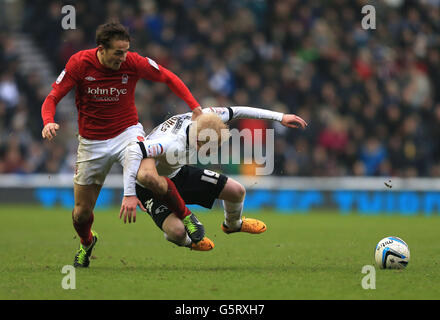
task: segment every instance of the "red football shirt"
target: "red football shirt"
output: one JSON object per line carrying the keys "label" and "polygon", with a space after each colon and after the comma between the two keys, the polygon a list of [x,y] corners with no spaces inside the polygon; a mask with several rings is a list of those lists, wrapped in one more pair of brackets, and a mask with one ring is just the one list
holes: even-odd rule
{"label": "red football shirt", "polygon": [[41,112],[44,124],[53,123],[57,103],[74,87],[76,87],[76,95],[75,100],[78,111],[78,118],[79,134],[85,138],[95,140],[105,140],[116,136],[130,126],[138,123],[138,115],[135,103],[135,89],[137,81],[142,78],[153,81],[166,83],[174,93],[186,102],[191,109],[198,107],[198,103],[184,84],[175,74],[148,58],[142,57],[134,52],[128,52],[126,58],[119,70],[113,70],[102,65],[99,61],[97,55],[97,48],[80,51],[72,56],[59,76],[52,86],[52,90],[44,101]]}

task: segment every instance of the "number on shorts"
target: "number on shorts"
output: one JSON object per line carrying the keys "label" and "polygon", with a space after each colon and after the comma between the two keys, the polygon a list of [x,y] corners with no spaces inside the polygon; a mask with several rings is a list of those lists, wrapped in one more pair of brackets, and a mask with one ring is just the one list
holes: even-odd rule
{"label": "number on shorts", "polygon": [[201,180],[207,182],[214,184],[217,184],[220,174],[212,171],[210,170],[205,169],[203,172],[202,177],[201,175]]}

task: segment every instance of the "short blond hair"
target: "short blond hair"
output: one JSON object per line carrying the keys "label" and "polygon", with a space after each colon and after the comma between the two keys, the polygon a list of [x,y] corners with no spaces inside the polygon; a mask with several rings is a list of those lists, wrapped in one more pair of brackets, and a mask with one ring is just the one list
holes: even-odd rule
{"label": "short blond hair", "polygon": [[194,139],[197,141],[213,143],[215,138],[219,146],[220,146],[225,142],[229,140],[230,134],[228,125],[224,123],[218,115],[214,113],[205,113],[197,117],[190,129],[190,138]]}

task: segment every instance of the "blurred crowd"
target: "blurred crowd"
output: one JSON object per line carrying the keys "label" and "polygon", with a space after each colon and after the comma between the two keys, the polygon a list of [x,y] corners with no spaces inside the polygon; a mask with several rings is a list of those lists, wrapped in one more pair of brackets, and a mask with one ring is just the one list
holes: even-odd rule
{"label": "blurred crowd", "polygon": [[[286,129],[279,124],[257,120],[239,120],[231,124],[232,128],[273,128],[275,132],[275,175],[292,176],[440,176],[440,0],[405,1],[401,0],[368,1],[376,10],[376,29],[364,30],[361,24],[363,18],[362,7],[367,1],[343,0],[321,1],[283,0],[274,1],[254,0],[69,1],[28,1],[23,6],[22,31],[32,35],[59,73],[71,55],[80,50],[94,47],[96,26],[114,18],[128,27],[132,36],[131,50],[153,59],[179,76],[203,106],[249,105],[299,115],[309,123],[305,131]],[[18,59],[13,37],[6,31],[0,35],[0,173],[72,172],[75,159],[76,136],[61,133],[64,125],[76,128],[75,117],[55,118],[61,125],[60,136],[50,143],[41,139],[42,122],[40,115],[41,105],[47,93],[41,89],[41,79],[32,74],[24,76],[18,72]],[[143,81],[137,87],[136,101],[141,121],[147,132],[171,115],[189,111],[188,107],[163,84]],[[76,10],[76,30],[63,30],[61,26],[63,4],[73,5]],[[221,165],[216,169],[232,174],[251,172],[247,166]]]}

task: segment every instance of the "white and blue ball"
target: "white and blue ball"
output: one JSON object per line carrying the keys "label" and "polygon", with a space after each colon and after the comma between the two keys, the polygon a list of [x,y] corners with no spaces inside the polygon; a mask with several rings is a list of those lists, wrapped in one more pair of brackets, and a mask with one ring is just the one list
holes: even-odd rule
{"label": "white and blue ball", "polygon": [[410,251],[408,246],[403,240],[399,238],[394,236],[390,236],[380,240],[376,247],[375,254],[375,259],[376,263],[380,268],[385,269],[401,269],[405,268],[408,264],[410,259]]}

